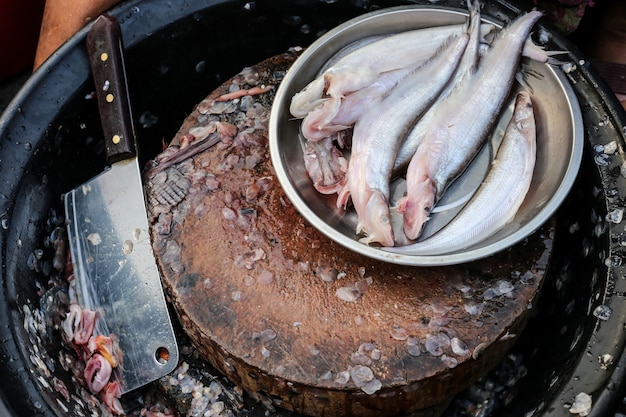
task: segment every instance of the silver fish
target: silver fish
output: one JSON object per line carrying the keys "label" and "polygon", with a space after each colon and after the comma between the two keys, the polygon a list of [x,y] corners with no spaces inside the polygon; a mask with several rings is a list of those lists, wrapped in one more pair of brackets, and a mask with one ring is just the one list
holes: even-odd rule
{"label": "silver fish", "polygon": [[415,153],[418,146],[423,139],[434,115],[436,114],[437,105],[451,94],[466,78],[470,76],[476,71],[482,42],[480,19],[480,4],[475,0],[468,3],[470,15],[470,26],[468,30],[470,35],[470,39],[461,61],[455,73],[446,87],[436,101],[420,119],[402,144],[398,152],[393,171],[394,175],[405,169],[408,164]]}
{"label": "silver fish", "polygon": [[[458,24],[432,27],[406,31],[390,35],[364,45],[343,56],[334,64],[292,97],[290,112],[294,117],[303,118],[308,115],[317,119],[317,126],[324,126],[332,121],[338,111],[345,96],[350,93],[357,91],[370,85],[383,73],[404,68],[415,68],[423,64],[427,60],[451,37],[460,35],[464,31],[465,25]],[[487,24],[481,24],[482,31],[486,34],[492,30],[493,25]]]}
{"label": "silver fish", "polygon": [[487,176],[475,194],[465,207],[454,219],[438,232],[423,241],[404,246],[384,248],[384,250],[395,253],[415,255],[436,255],[454,252],[468,247],[483,240],[492,235],[513,219],[528,192],[531,183],[536,157],[536,128],[532,103],[528,92],[521,92],[517,95],[512,117],[507,127],[496,157]]}
{"label": "silver fish", "polygon": [[311,141],[319,140],[332,135],[338,132],[349,129],[356,122],[366,109],[383,99],[397,84],[401,80],[409,74],[415,68],[407,67],[400,69],[389,71],[379,75],[373,83],[357,91],[349,93],[342,99],[341,104],[337,112],[330,121],[327,120],[328,116],[323,108],[308,113],[301,122],[301,130],[304,137]]}
{"label": "silver fish", "polygon": [[378,242],[390,247],[394,242],[388,203],[391,172],[398,148],[418,117],[425,111],[441,92],[457,67],[469,40],[469,35],[464,33],[450,41],[428,61],[404,78],[384,99],[364,113],[355,124],[352,140],[352,152],[349,165],[347,186],[339,194],[337,202],[338,207],[345,206],[350,196],[358,217],[357,234],[364,232],[367,236],[359,240],[364,243]]}
{"label": "silver fish", "polygon": [[404,215],[404,232],[409,239],[417,239],[420,235],[432,209],[450,183],[459,176],[482,147],[497,119],[513,84],[521,58],[521,52],[533,26],[542,15],[540,11],[532,11],[521,16],[501,31],[488,52],[480,61],[477,71],[469,77],[445,100],[437,106],[437,111],[423,140],[418,147],[408,167],[406,177],[407,195],[398,201],[397,210]]}

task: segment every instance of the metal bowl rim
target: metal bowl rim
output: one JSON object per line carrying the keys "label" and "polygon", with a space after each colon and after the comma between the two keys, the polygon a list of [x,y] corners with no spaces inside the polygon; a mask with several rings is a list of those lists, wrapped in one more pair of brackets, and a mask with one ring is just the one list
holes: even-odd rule
{"label": "metal bowl rim", "polygon": [[[269,145],[271,158],[278,180],[286,195],[301,215],[327,237],[348,249],[370,258],[407,266],[444,266],[474,261],[497,253],[519,242],[535,231],[547,221],[550,214],[556,211],[569,192],[576,178],[582,159],[584,143],[584,135],[582,117],[574,117],[580,114],[580,107],[574,91],[564,75],[552,66],[548,68],[558,81],[568,101],[572,127],[573,140],[569,163],[560,183],[556,191],[538,213],[528,222],[511,234],[497,241],[470,250],[439,255],[410,255],[387,252],[378,247],[365,245],[335,230],[316,214],[301,197],[282,167],[280,149],[277,136],[279,111],[286,103],[280,99],[284,95],[290,80],[297,76],[298,71],[318,49],[334,37],[369,20],[397,13],[420,11],[450,14],[467,17],[469,13],[460,9],[425,5],[406,5],[387,8],[368,13],[349,20],[324,34],[307,48],[294,63],[278,87],[269,120]],[[502,24],[489,16],[480,16],[483,21],[502,27]]]}

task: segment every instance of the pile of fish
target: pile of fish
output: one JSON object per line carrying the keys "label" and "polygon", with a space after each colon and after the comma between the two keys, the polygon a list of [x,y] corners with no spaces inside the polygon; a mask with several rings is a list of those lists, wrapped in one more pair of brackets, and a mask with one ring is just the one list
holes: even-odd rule
{"label": "pile of fish", "polygon": [[[451,183],[461,175],[488,140],[508,103],[519,73],[522,55],[546,63],[549,54],[533,43],[528,35],[542,14],[535,10],[522,15],[500,30],[481,22],[479,3],[473,0],[468,4],[469,16],[466,24],[441,26],[366,38],[349,45],[331,58],[313,81],[292,97],[290,111],[295,118],[302,118],[301,137],[304,143],[304,164],[316,189],[323,194],[338,194],[336,206],[346,208],[351,201],[358,218],[356,233],[365,235],[360,241],[367,244],[376,242],[390,251],[408,254],[440,254],[454,251],[477,242],[494,233],[514,217],[530,186],[535,160],[535,129],[533,107],[528,93],[523,92],[517,97],[512,118],[489,173],[476,192],[455,219],[434,235],[418,241],[433,209]],[[407,192],[394,207],[390,207],[390,182],[399,175],[406,179]],[[394,236],[390,213],[393,209],[402,214],[404,237]],[[407,241],[412,242],[404,246],[394,246]]]}

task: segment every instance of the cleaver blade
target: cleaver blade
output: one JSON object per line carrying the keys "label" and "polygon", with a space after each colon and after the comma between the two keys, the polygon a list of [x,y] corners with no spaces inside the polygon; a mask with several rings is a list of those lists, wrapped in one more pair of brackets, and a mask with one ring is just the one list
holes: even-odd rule
{"label": "cleaver blade", "polygon": [[114,369],[113,378],[117,380],[123,393],[136,389],[173,371],[178,363],[179,352],[150,238],[150,233],[125,76],[121,32],[118,22],[108,15],[102,15],[93,24],[87,36],[87,48],[93,74],[104,136],[108,168],[99,175],[64,195],[68,234],[78,300],[81,307],[97,311],[98,316],[94,333],[108,336],[112,334],[117,338],[122,357],[120,366]]}

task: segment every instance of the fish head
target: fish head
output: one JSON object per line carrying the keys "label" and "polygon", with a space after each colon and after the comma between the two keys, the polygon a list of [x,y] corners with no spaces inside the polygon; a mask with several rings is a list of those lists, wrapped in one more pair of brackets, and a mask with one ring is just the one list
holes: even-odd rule
{"label": "fish head", "polygon": [[371,195],[367,203],[365,215],[359,221],[359,227],[367,236],[361,239],[360,242],[368,244],[373,242],[377,242],[384,246],[394,246],[394,240],[390,212],[387,200],[382,193],[375,191]]}
{"label": "fish head", "polygon": [[425,180],[416,187],[414,194],[408,195],[403,199],[401,210],[403,214],[403,229],[407,237],[412,240],[417,239],[421,234],[425,224],[430,218],[430,214],[435,203],[436,189],[431,180]]}
{"label": "fish head", "polygon": [[301,91],[293,95],[290,105],[290,111],[293,116],[299,118],[303,118],[312,110],[325,102],[323,98],[325,86],[325,81],[323,77],[319,77],[312,81]]}

